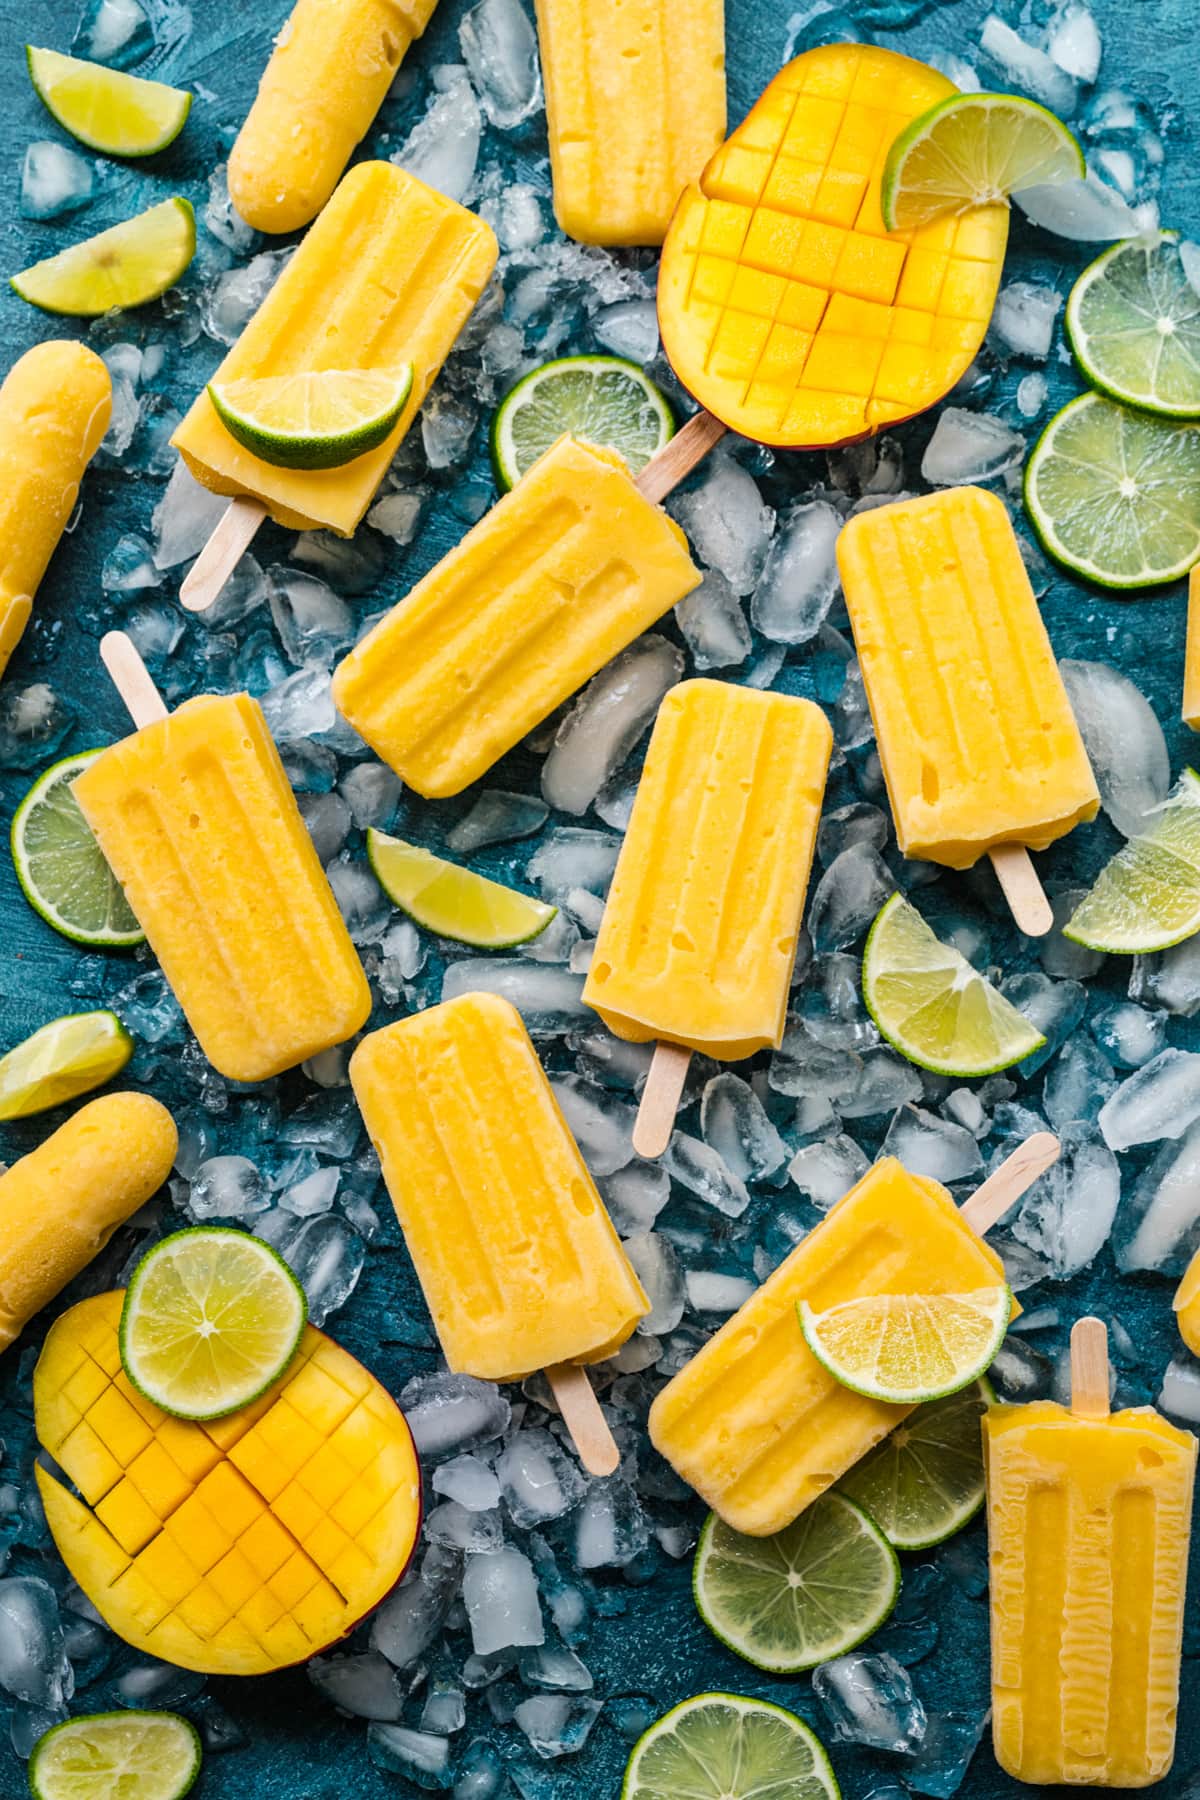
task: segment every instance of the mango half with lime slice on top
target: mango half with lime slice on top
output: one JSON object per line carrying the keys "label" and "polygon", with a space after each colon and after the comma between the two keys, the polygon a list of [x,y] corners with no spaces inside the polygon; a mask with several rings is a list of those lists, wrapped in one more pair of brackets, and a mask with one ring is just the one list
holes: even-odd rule
{"label": "mango half with lime slice on top", "polygon": [[808,51],[786,67],[680,200],[664,246],[657,294],[661,337],[676,375],[703,407],[741,434],[781,448],[831,448],[910,418],[941,400],[967,369],[983,341],[998,289],[1009,226],[1005,204],[987,204],[889,234],[881,216],[881,178],[890,146],[912,120],[957,91],[940,72],[871,44],[835,44]]}
{"label": "mango half with lime slice on top", "polygon": [[295,1664],[339,1639],[390,1592],[407,1568],[421,1523],[420,1475],[411,1436],[400,1409],[371,1374],[324,1334],[308,1326],[286,1375],[254,1403],[223,1418],[194,1424],[164,1413],[136,1391],[122,1370],[118,1339],[123,1295],[116,1291],[84,1301],[57,1320],[47,1337],[34,1377],[35,1424],[39,1440],[77,1492],[40,1466],[35,1470],[48,1524],[68,1570],[111,1628],[138,1650],[187,1668],[214,1674],[253,1675]]}

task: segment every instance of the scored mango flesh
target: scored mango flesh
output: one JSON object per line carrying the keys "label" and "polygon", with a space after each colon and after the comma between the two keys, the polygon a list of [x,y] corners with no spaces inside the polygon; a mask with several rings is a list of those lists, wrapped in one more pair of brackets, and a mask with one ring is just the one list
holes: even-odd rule
{"label": "scored mango flesh", "polygon": [[399,1408],[372,1375],[330,1339],[307,1326],[296,1358],[281,1381],[251,1405],[225,1418],[196,1424],[166,1415],[132,1388],[121,1366],[118,1336],[123,1294],[109,1293],[80,1303],[56,1322],[47,1338],[33,1381],[38,1439],[82,1495],[82,1501],[40,1466],[36,1472],[48,1524],[70,1573],[111,1627],[136,1648],[178,1665],[208,1673],[250,1675],[291,1665],[339,1639],[390,1591],[407,1567],[420,1524],[420,1478],[411,1436]]}
{"label": "scored mango flesh", "polygon": [[912,120],[957,91],[940,72],[870,44],[838,44],[807,51],[787,66],[681,199],[665,242],[659,279],[659,318],[663,343],[677,376],[701,404],[732,429],[774,446],[832,448],[913,416],[942,399],[967,369],[983,341],[998,289],[1008,230],[1007,206],[980,206],[909,231],[887,232],[881,215],[881,177],[890,145]]}

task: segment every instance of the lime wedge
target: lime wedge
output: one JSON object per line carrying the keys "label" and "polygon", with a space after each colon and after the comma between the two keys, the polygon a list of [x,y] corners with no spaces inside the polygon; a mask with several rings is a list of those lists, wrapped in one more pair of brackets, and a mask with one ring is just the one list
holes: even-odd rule
{"label": "lime wedge", "polygon": [[1103,254],[1077,280],[1069,298],[1065,319],[1068,341],[1088,381],[1112,397],[1157,414],[1178,419],[1200,419],[1200,292],[1189,282],[1175,233],[1162,233],[1157,239],[1124,241]]}
{"label": "lime wedge", "polygon": [[1009,1287],[1001,1283],[963,1294],[892,1294],[855,1299],[817,1314],[806,1300],[798,1303],[801,1327],[811,1352],[842,1385],[868,1397],[895,1404],[915,1404],[948,1395],[971,1384],[988,1369],[1003,1340],[1013,1304]]}
{"label": "lime wedge", "polygon": [[827,1755],[818,1739],[800,1718],[768,1702],[720,1693],[705,1693],[686,1701],[652,1725],[636,1745],[628,1762],[620,1800],[839,1800],[839,1789]]}
{"label": "lime wedge", "polygon": [[491,449],[497,480],[505,492],[565,433],[620,453],[636,475],[675,433],[675,421],[665,396],[635,363],[615,356],[587,355],[557,359],[529,373],[512,389],[499,406],[492,426]]}
{"label": "lime wedge", "polygon": [[368,856],[374,873],[391,900],[419,924],[442,937],[484,948],[506,948],[537,937],[557,914],[558,908],[502,885],[420,848],[371,828],[367,832]]}
{"label": "lime wedge", "polygon": [[308,1313],[303,1288],[275,1250],[261,1239],[232,1228],[204,1226],[172,1234],[150,1250],[137,1267],[127,1289],[120,1325],[121,1360],[128,1378],[138,1391],[166,1412],[188,1419],[211,1419],[238,1410],[265,1392],[285,1371],[297,1350]]}
{"label": "lime wedge", "polygon": [[387,371],[329,370],[276,377],[210,383],[207,390],[221,421],[236,440],[266,462],[285,468],[317,470],[340,466],[381,445],[394,431],[411,393],[414,372],[409,364]]}
{"label": "lime wedge", "polygon": [[839,1492],[821,1494],[789,1527],[769,1537],[743,1536],[712,1514],[702,1532],[694,1564],[693,1583],[696,1606],[709,1629],[738,1655],[759,1668],[778,1673],[803,1671],[852,1649],[877,1629],[892,1611],[900,1589],[900,1568],[893,1548],[873,1520]]}
{"label": "lime wedge", "polygon": [[106,154],[134,158],[150,155],[166,147],[178,136],[188,116],[192,99],[191,93],[48,49],[26,46],[29,74],[36,92],[56,120],[81,143]]}
{"label": "lime wedge", "polygon": [[143,943],[144,935],[73,796],[70,783],[103,752],[95,750],[63,759],[42,773],[19,805],[11,828],[11,849],[15,869],[26,898],[43,919],[68,938],[91,947],[125,947]]}
{"label": "lime wedge", "polygon": [[1148,953],[1168,948],[1200,932],[1200,776],[1187,768],[1166,801],[1152,813],[1149,831],[1130,840],[1106,866],[1063,928],[1065,936],[1086,947],[1115,954]]}
{"label": "lime wedge", "polygon": [[841,1479],[837,1490],[864,1508],[898,1551],[924,1550],[945,1540],[967,1524],[984,1503],[985,1489],[980,1418],[994,1398],[989,1382],[982,1378],[954,1394],[922,1405]]}
{"label": "lime wedge", "polygon": [[1005,94],[971,94],[948,98],[913,121],[891,145],[882,177],[882,213],[887,230],[912,229],[942,215],[1001,201],[1027,188],[1081,179],[1086,173],[1085,157],[1075,137],[1057,117],[1031,100]]}
{"label": "lime wedge", "polygon": [[956,1078],[976,1078],[1008,1068],[1042,1046],[1045,1040],[1035,1027],[952,947],[941,943],[922,917],[899,893],[887,901],[871,927],[863,957],[863,997],[881,1034],[909,1060],[932,1072]]}
{"label": "lime wedge", "polygon": [[1028,463],[1025,480],[1025,505],[1046,552],[1071,570],[1110,589],[1129,590],[1157,586],[1182,576],[1200,557],[1200,431],[1134,410],[1091,392],[1072,401],[1049,422]]}
{"label": "lime wedge", "polygon": [[197,1779],[201,1762],[201,1741],[195,1728],[185,1719],[167,1712],[122,1711],[75,1717],[51,1728],[35,1744],[28,1765],[29,1787],[36,1800],[181,1800]]}
{"label": "lime wedge", "polygon": [[61,1017],[41,1028],[0,1058],[0,1120],[9,1120],[42,1112],[90,1091],[113,1078],[125,1067],[133,1053],[133,1039],[113,1012],[100,1010]]}
{"label": "lime wedge", "polygon": [[195,248],[195,223],[191,203],[178,196],[28,268],[11,278],[11,285],[22,298],[49,312],[78,316],[99,316],[113,309],[136,307],[157,298],[178,280],[190,264]]}

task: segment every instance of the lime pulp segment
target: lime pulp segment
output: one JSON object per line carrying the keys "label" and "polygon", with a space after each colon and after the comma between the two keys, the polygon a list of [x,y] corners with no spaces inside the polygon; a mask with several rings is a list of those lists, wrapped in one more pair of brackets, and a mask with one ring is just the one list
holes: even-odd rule
{"label": "lime pulp segment", "polygon": [[1005,1335],[1012,1307],[1012,1292],[1000,1281],[993,1286],[962,1294],[887,1294],[856,1299],[818,1313],[803,1299],[798,1305],[801,1328],[810,1350],[835,1379],[855,1392],[887,1403],[913,1405],[953,1393],[975,1381],[990,1365]]}
{"label": "lime pulp segment", "polygon": [[1064,927],[1064,936],[1091,949],[1118,954],[1144,954],[1168,948],[1200,932],[1200,776],[1187,768],[1166,801],[1152,814],[1148,831],[1132,839],[1108,863]]}
{"label": "lime pulp segment", "polygon": [[882,182],[882,214],[888,230],[911,229],[940,216],[982,204],[1000,202],[1029,187],[1054,184],[1084,177],[1087,163],[1077,141],[1065,125],[1041,105],[1015,95],[973,94],[952,96],[912,122],[895,141],[887,157]]}
{"label": "lime pulp segment", "polygon": [[162,150],[178,136],[188,116],[192,98],[191,93],[48,49],[27,46],[28,69],[35,91],[57,121],[81,143],[108,155],[137,158]]}
{"label": "lime pulp segment", "polygon": [[1191,282],[1176,234],[1162,233],[1156,239],[1124,241],[1106,252],[1079,277],[1069,297],[1065,323],[1069,343],[1087,379],[1112,397],[1160,415],[1181,419],[1200,419],[1200,290]]}
{"label": "lime pulp segment", "polygon": [[110,1080],[124,1068],[133,1053],[133,1040],[114,1013],[102,1010],[62,1017],[49,1023],[0,1058],[0,1120],[25,1117],[62,1104]]}
{"label": "lime pulp segment", "polygon": [[274,466],[314,470],[341,466],[380,446],[394,432],[411,394],[413,377],[411,364],[390,371],[330,370],[209,384],[208,393],[224,426],[237,441]]}
{"label": "lime pulp segment", "polygon": [[10,834],[14,865],[25,896],[42,918],[65,936],[89,946],[127,947],[144,942],[144,935],[73,796],[70,783],[103,751],[97,750],[64,759],[41,774],[17,809]]}
{"label": "lime pulp segment", "polygon": [[34,1746],[27,1770],[33,1800],[180,1800],[194,1785],[201,1763],[201,1743],[196,1729],[186,1720],[172,1713],[127,1710],[72,1718],[51,1728]]}
{"label": "lime pulp segment", "polygon": [[374,873],[390,899],[422,926],[440,936],[484,948],[506,948],[538,936],[556,915],[557,908],[436,856],[429,851],[371,828],[368,832],[368,855]]}
{"label": "lime pulp segment", "polygon": [[48,312],[77,316],[93,316],[146,303],[162,295],[186,270],[196,249],[194,212],[187,199],[177,196],[28,268],[11,278],[11,285],[22,298]]}
{"label": "lime pulp segment", "polygon": [[598,355],[561,358],[529,373],[511,390],[498,409],[492,429],[492,454],[498,481],[506,491],[561,437],[569,433],[591,444],[619,452],[636,475],[674,433],[674,419],[665,397],[637,365],[619,357]]}
{"label": "lime pulp segment", "polygon": [[839,1800],[838,1785],[822,1745],[802,1719],[768,1702],[719,1693],[706,1693],[687,1700],[649,1728],[632,1751],[622,1789],[622,1800]]}
{"label": "lime pulp segment", "polygon": [[985,1488],[980,1421],[993,1396],[987,1380],[982,1378],[960,1391],[917,1407],[895,1430],[840,1479],[837,1490],[863,1507],[897,1550],[914,1551],[937,1545],[966,1525],[984,1504]]}

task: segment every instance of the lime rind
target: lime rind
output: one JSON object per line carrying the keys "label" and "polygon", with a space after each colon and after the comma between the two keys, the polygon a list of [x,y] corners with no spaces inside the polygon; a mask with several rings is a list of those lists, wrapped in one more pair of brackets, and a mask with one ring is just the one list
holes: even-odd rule
{"label": "lime rind", "polygon": [[839,1480],[837,1491],[863,1508],[898,1551],[912,1552],[932,1548],[962,1530],[980,1511],[986,1496],[980,1419],[995,1397],[986,1376],[979,1379],[953,1394],[918,1406],[909,1417]]}
{"label": "lime rind", "polygon": [[941,102],[910,123],[894,142],[886,159],[881,186],[882,214],[887,230],[912,229],[941,216],[985,204],[1005,203],[1013,193],[1035,186],[1057,184],[1086,176],[1086,160],[1080,144],[1061,120],[1038,103],[1019,96],[1000,94],[955,95]]}
{"label": "lime rind", "polygon": [[797,1673],[852,1650],[879,1628],[893,1610],[900,1591],[901,1571],[892,1543],[856,1501],[831,1490],[819,1496],[792,1524],[770,1537],[745,1537],[712,1513],[702,1531],[693,1567],[693,1590],[696,1607],[709,1630],[733,1652],[756,1667],[772,1673]]}
{"label": "lime rind", "polygon": [[[955,1393],[978,1379],[988,1369],[1003,1341],[1012,1312],[1013,1296],[1006,1284],[961,1294],[893,1294],[860,1298],[817,1313],[805,1299],[796,1302],[800,1326],[810,1351],[841,1386],[866,1397],[892,1404],[913,1406]],[[906,1353],[912,1378],[907,1382],[883,1376],[889,1361],[903,1361]]]}
{"label": "lime rind", "polygon": [[208,384],[207,393],[222,423],[237,442],[271,465],[305,471],[341,467],[381,445],[392,435],[410,399],[413,380],[412,365],[402,365],[390,371],[326,370],[275,377]]}
{"label": "lime rind", "polygon": [[1151,815],[1148,830],[1128,842],[1106,866],[1063,928],[1064,936],[1085,947],[1110,954],[1146,954],[1173,947],[1200,932],[1200,775],[1187,768],[1168,797]]}
{"label": "lime rind", "polygon": [[[35,1800],[182,1800],[196,1782],[203,1761],[200,1735],[191,1722],[175,1713],[129,1709],[74,1717],[52,1727],[35,1743],[28,1765],[29,1788]],[[133,1740],[139,1731],[146,1740],[142,1771],[137,1770]],[[105,1738],[113,1740],[107,1772],[103,1763]],[[74,1744],[89,1746],[81,1757],[71,1756]]]}
{"label": "lime rind", "polygon": [[564,435],[571,434],[599,447],[618,451],[636,475],[675,433],[675,419],[666,398],[637,364],[617,356],[583,355],[558,359],[530,372],[511,389],[496,411],[491,434],[491,454],[497,480],[503,492],[511,489],[526,471]]}
{"label": "lime rind", "polygon": [[1156,238],[1127,240],[1109,249],[1084,271],[1071,290],[1065,316],[1066,337],[1084,375],[1092,385],[1113,399],[1163,417],[1188,421],[1200,420],[1200,293],[1189,279],[1175,232],[1162,232]]}
{"label": "lime rind", "polygon": [[941,942],[918,911],[898,893],[885,904],[872,925],[864,951],[862,983],[865,1003],[882,1036],[910,1061],[933,1073],[960,1079],[979,1078],[1013,1066],[1045,1044],[1044,1036],[955,949]]}
{"label": "lime rind", "polygon": [[179,195],[11,276],[10,285],[20,297],[43,310],[59,315],[90,317],[149,303],[176,284],[192,260],[196,243],[194,210],[187,199]]}
{"label": "lime rind", "polygon": [[132,1037],[115,1014],[105,1009],[64,1016],[48,1023],[0,1058],[0,1121],[35,1115],[84,1094],[112,1079],[126,1066],[135,1049]]}
{"label": "lime rind", "polygon": [[1024,489],[1026,510],[1045,551],[1066,568],[1116,593],[1160,586],[1184,575],[1200,557],[1200,433],[1186,425],[1127,407],[1103,395],[1087,393],[1070,402],[1047,424],[1026,466]]}
{"label": "lime rind", "polygon": [[38,777],[15,811],[10,834],[11,854],[19,882],[29,904],[53,928],[72,941],[89,947],[126,948],[144,943],[145,936],[71,793],[70,781],[104,752],[98,749],[60,759]]}
{"label": "lime rind", "polygon": [[480,948],[508,948],[531,940],[542,933],[557,914],[557,907],[503,885],[421,848],[370,827],[367,834],[368,857],[374,873],[390,899],[420,925],[438,936]]}
{"label": "lime rind", "polygon": [[684,1701],[652,1725],[633,1748],[623,1780],[620,1800],[729,1800],[753,1800],[770,1795],[789,1800],[840,1800],[839,1786],[825,1749],[805,1721],[772,1702],[710,1691]]}
{"label": "lime rind", "polygon": [[[307,1322],[307,1302],[303,1287],[279,1253],[261,1238],[227,1226],[205,1225],[181,1230],[160,1241],[139,1262],[126,1291],[119,1327],[120,1361],[131,1384],[147,1399],[172,1416],[200,1421],[223,1417],[252,1403],[277,1383],[294,1360]],[[240,1260],[243,1269],[231,1280],[234,1259]],[[231,1284],[226,1294],[219,1293],[222,1277]],[[220,1298],[220,1311],[214,1320],[211,1310]],[[228,1269],[219,1267],[223,1253]]]}
{"label": "lime rind", "polygon": [[102,153],[134,160],[160,152],[178,137],[189,115],[192,93],[49,49],[26,45],[27,66],[33,88],[56,121],[79,142]]}

